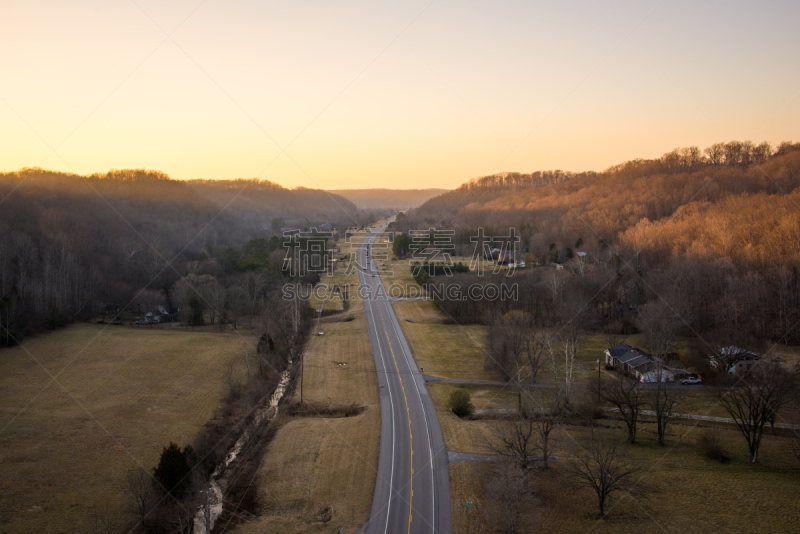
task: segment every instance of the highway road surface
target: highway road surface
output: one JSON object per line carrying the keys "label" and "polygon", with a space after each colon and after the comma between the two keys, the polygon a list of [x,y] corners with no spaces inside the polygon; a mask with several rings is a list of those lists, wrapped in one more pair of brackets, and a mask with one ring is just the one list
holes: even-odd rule
{"label": "highway road surface", "polygon": [[434,406],[383,288],[373,262],[372,253],[366,256],[378,233],[386,227],[382,225],[366,238],[358,251],[359,275],[370,337],[374,355],[380,392],[381,420],[380,452],[374,497],[368,522],[365,529],[367,534],[452,533],[452,521],[448,474],[448,458]]}

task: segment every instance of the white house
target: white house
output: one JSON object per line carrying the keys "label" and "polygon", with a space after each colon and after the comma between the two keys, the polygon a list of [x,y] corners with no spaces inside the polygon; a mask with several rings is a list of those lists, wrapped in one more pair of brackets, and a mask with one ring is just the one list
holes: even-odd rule
{"label": "white house", "polygon": [[[728,346],[720,350],[721,355],[730,362],[732,362],[728,369],[728,373],[740,376],[747,373],[761,358],[757,355],[744,349],[734,346]],[[712,359],[712,364],[718,368],[718,363]]]}

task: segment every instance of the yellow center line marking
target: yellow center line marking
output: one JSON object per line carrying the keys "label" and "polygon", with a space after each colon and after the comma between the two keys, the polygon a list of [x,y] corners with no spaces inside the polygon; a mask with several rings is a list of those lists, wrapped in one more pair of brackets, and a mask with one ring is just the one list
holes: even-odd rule
{"label": "yellow center line marking", "polygon": [[409,427],[410,442],[411,460],[411,471],[410,488],[409,511],[409,520],[408,531],[410,534],[410,528],[412,520],[413,483],[413,476],[414,472],[413,463],[413,440],[413,435],[411,431],[411,424],[410,411],[405,393],[403,382],[400,374],[399,369],[392,347],[390,339],[388,335],[388,332],[385,328],[384,330],[392,357],[395,365],[403,394],[406,407]]}

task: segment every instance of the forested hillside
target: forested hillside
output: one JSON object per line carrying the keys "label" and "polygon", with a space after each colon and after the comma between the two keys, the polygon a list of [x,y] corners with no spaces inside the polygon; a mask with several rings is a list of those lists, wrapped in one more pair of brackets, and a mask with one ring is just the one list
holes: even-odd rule
{"label": "forested hillside", "polygon": [[704,158],[697,147],[675,150],[656,160],[635,160],[615,166],[602,173],[571,173],[552,171],[528,174],[510,173],[475,179],[452,191],[434,198],[409,213],[398,229],[427,226],[440,223],[454,229],[488,227],[500,230],[513,226],[522,233],[522,249],[539,257],[553,244],[570,247],[580,239],[583,249],[601,248],[613,244],[673,253],[689,253],[765,262],[790,257],[797,259],[800,252],[791,243],[791,229],[799,217],[795,190],[800,184],[800,144],[782,143],[775,152],[761,145],[734,142],[710,146]]}
{"label": "forested hillside", "polygon": [[[655,160],[636,160],[617,165],[603,172],[508,174],[480,178],[431,200],[395,223],[395,230],[424,229],[440,224],[455,231],[456,252],[470,255],[478,227],[484,227],[486,236],[505,236],[511,226],[518,230],[520,256],[528,265],[513,278],[521,284],[518,301],[505,303],[439,302],[450,315],[461,321],[494,321],[492,308],[518,308],[531,313],[536,321],[561,322],[580,316],[581,328],[628,331],[647,317],[671,331],[697,339],[699,352],[731,344],[754,347],[765,342],[800,343],[800,144],[782,143],[775,150],[768,143],[733,142],[717,144],[702,151],[696,147],[674,150]],[[470,274],[447,279],[434,277],[429,283],[462,285],[488,282]]]}
{"label": "forested hillside", "polygon": [[[279,233],[281,226],[307,229],[325,223],[340,228],[362,223],[357,208],[345,198],[318,190],[285,188],[266,181],[252,180],[212,181],[208,180],[176,181],[157,171],[123,170],[83,177],[35,168],[0,174],[0,268],[0,320],[4,326],[2,344],[6,344],[5,328],[15,337],[108,312],[110,318],[130,304],[133,298],[150,300],[142,309],[168,302],[175,282],[190,275],[210,278],[222,292],[239,286],[238,273],[278,266],[284,246],[275,239],[246,247],[247,242]],[[220,311],[237,307],[223,299]]]}

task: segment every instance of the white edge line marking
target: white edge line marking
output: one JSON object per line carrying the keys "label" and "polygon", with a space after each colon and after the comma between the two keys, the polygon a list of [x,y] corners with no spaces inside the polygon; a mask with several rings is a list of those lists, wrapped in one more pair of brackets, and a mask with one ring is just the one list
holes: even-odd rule
{"label": "white edge line marking", "polygon": [[392,417],[392,446],[391,467],[389,487],[388,503],[386,513],[386,523],[384,533],[388,532],[388,525],[392,500],[393,486],[393,475],[395,460],[395,427],[394,412],[391,387],[386,368],[386,364],[381,347],[381,340],[377,330],[377,325],[371,300],[368,297],[365,301],[365,307],[367,302],[371,303],[369,307],[376,339],[382,364],[387,386],[389,390],[390,410]]}
{"label": "white edge line marking", "polygon": [[[436,490],[434,474],[434,464],[430,434],[425,404],[416,381],[416,377],[411,377],[417,391],[421,406],[425,423],[426,432],[428,439],[431,474],[432,506],[432,532],[435,532],[435,526]],[[411,371],[411,364],[399,334],[397,330],[396,319],[392,310],[390,310],[389,317],[395,332],[398,342],[406,360],[408,366]],[[391,306],[389,302],[385,300],[387,308]]]}
{"label": "white edge line marking", "polygon": [[[416,378],[412,376],[412,381],[418,394],[424,419],[429,448],[429,454],[431,474],[432,518],[431,519],[432,532],[436,531],[435,515],[436,503],[436,490],[434,472],[434,462],[432,450],[432,445],[425,404],[416,381]],[[385,297],[383,300],[384,305],[387,309],[387,315],[393,327],[398,343],[407,363],[410,371],[411,369],[411,363],[409,360],[409,356],[402,342],[398,330],[397,321],[395,316],[389,300]],[[380,282],[382,285],[382,279],[380,275],[376,270]]]}

